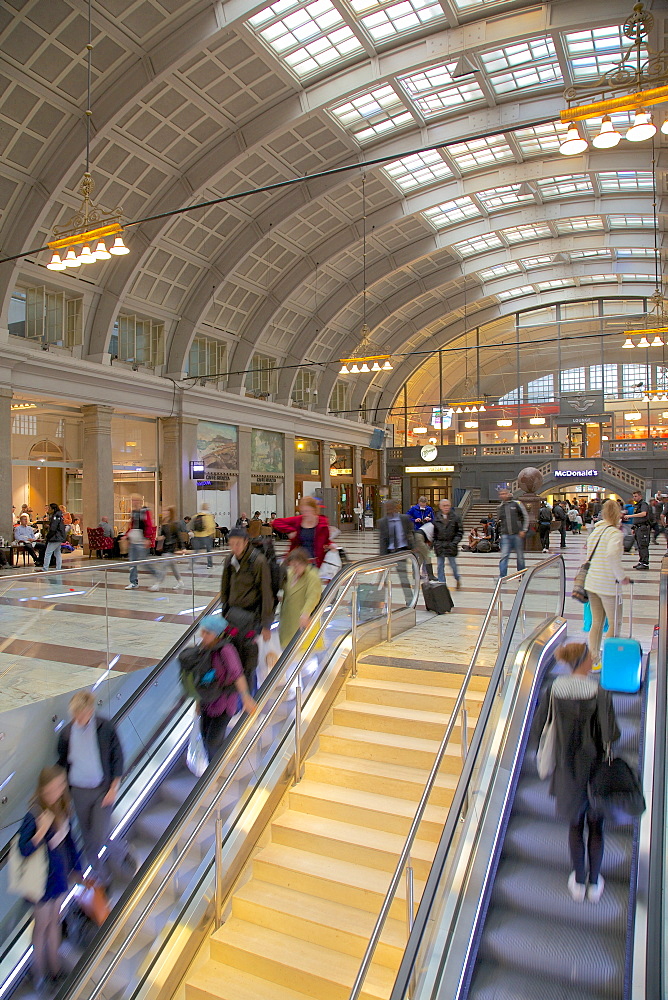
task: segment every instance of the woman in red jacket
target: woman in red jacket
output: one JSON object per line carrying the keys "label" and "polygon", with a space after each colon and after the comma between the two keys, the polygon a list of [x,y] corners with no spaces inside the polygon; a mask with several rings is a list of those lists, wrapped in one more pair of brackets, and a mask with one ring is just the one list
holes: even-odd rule
{"label": "woman in red jacket", "polygon": [[281,534],[287,534],[290,540],[290,551],[299,547],[306,548],[318,569],[322,564],[327,550],[332,547],[330,540],[330,527],[326,517],[318,513],[318,502],[312,497],[308,496],[301,499],[299,505],[300,515],[287,518],[277,518],[272,521],[272,527]]}

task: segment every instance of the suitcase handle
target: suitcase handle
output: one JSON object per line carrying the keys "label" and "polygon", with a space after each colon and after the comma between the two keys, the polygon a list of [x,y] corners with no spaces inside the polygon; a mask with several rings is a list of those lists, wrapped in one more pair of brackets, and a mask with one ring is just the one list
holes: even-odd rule
{"label": "suitcase handle", "polygon": [[[633,624],[633,589],[635,581],[633,579],[629,579],[630,594],[629,601],[629,634],[628,638],[632,638]],[[618,615],[621,596],[621,583],[616,580],[616,597],[615,616]],[[617,621],[615,621],[615,632],[618,632],[617,625]],[[623,624],[623,614],[622,616],[622,621],[619,623],[620,629]]]}

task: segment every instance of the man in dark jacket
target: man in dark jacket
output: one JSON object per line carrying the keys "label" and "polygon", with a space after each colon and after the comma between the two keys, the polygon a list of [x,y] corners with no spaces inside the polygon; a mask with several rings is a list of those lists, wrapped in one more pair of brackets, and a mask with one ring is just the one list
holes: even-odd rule
{"label": "man in dark jacket", "polygon": [[439,508],[435,515],[434,524],[435,531],[434,538],[434,548],[437,558],[437,577],[440,582],[445,583],[444,563],[447,558],[456,581],[456,588],[461,590],[461,582],[456,559],[459,544],[463,536],[463,529],[458,513],[453,509],[450,499],[440,499]]}
{"label": "man in dark jacket", "polygon": [[511,492],[507,489],[500,489],[499,496],[501,502],[497,510],[497,515],[499,530],[501,557],[499,567],[499,577],[506,577],[510,554],[514,550],[516,554],[517,568],[518,572],[525,568],[524,551],[524,540],[529,527],[529,518],[527,510],[520,502],[513,499]]}
{"label": "man in dark jacket", "polygon": [[566,548],[566,532],[568,524],[569,524],[567,514],[567,505],[566,501],[558,501],[554,504],[553,511],[554,519],[558,522],[558,526],[560,534],[560,548]]}
{"label": "man in dark jacket", "polygon": [[49,522],[45,541],[46,545],[44,553],[43,570],[48,571],[52,555],[55,555],[56,570],[62,569],[62,562],[61,545],[66,541],[67,535],[66,528],[63,515],[58,504],[52,502],[49,506]]}
{"label": "man in dark jacket", "polygon": [[[394,500],[387,500],[384,505],[385,515],[378,520],[377,525],[379,532],[379,551],[382,556],[392,552],[409,551],[414,548],[414,527],[412,519],[407,515],[401,514],[398,502]],[[409,579],[405,563],[401,561],[398,565],[398,573],[400,581],[407,603],[412,602],[413,586]]]}
{"label": "man in dark jacket", "polygon": [[230,552],[224,563],[221,582],[221,593],[222,611],[229,624],[231,636],[240,658],[251,695],[257,690],[255,674],[258,658],[258,648],[254,638],[261,630],[264,640],[269,641],[274,612],[274,599],[269,565],[264,555],[253,547],[244,528],[235,527],[230,531],[228,540]]}
{"label": "man in dark jacket", "polygon": [[638,547],[639,561],[633,568],[637,570],[649,570],[649,546],[651,531],[651,526],[653,522],[653,514],[648,503],[644,499],[641,491],[634,491],[632,497],[634,506],[632,514],[625,514],[623,518],[625,522],[630,521],[634,526],[635,541]]}
{"label": "man in dark jacket", "polygon": [[[71,795],[83,840],[84,851],[94,877],[103,885],[108,885],[111,879],[110,868],[117,874],[133,876],[136,866],[122,837],[110,841],[111,816],[123,772],[123,752],[114,726],[108,720],[95,717],[95,697],[87,690],[75,694],[70,701],[69,709],[72,721],[61,731],[58,741],[58,765],[67,770]],[[106,850],[101,859],[99,855],[104,846]]]}

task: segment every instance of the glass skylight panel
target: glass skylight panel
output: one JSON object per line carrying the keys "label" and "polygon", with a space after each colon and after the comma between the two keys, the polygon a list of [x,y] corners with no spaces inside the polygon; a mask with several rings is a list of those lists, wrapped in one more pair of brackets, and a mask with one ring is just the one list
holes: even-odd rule
{"label": "glass skylight panel", "polygon": [[605,275],[601,274],[582,276],[578,280],[581,285],[599,283],[608,283],[612,282],[617,283],[617,276],[612,274]]}
{"label": "glass skylight panel", "polygon": [[415,123],[414,118],[401,101],[391,86],[384,85],[368,93],[359,95],[341,104],[329,109],[334,118],[361,143],[367,142]]}
{"label": "glass skylight panel", "polygon": [[401,190],[406,191],[429,185],[439,180],[452,176],[452,171],[437,150],[429,150],[394,161],[383,168],[386,173]]}
{"label": "glass skylight panel", "polygon": [[[565,46],[574,80],[577,81],[602,75],[619,63],[625,51],[633,43],[623,34],[623,25],[614,25],[567,33],[564,35]],[[644,48],[642,59],[646,63],[646,51]]]}
{"label": "glass skylight panel", "polygon": [[502,233],[511,244],[538,239],[552,237],[552,232],[547,224],[527,224],[502,230]]}
{"label": "glass skylight panel", "polygon": [[480,55],[492,87],[497,94],[504,94],[521,88],[526,89],[553,85],[563,81],[552,40],[547,36],[522,41]]}
{"label": "glass skylight panel", "polygon": [[437,229],[445,228],[469,218],[481,217],[482,213],[476,204],[467,196],[463,196],[433,207],[423,212],[423,216]]}
{"label": "glass skylight panel", "polygon": [[473,170],[495,163],[514,159],[514,155],[503,134],[471,140],[449,146],[447,152],[456,163],[462,172]]}
{"label": "glass skylight panel", "polygon": [[351,7],[374,41],[381,41],[401,34],[419,29],[422,25],[438,19],[444,20],[443,7],[435,0],[401,0],[387,3],[380,0],[351,0]]}
{"label": "glass skylight panel", "polygon": [[363,46],[339,12],[329,0],[313,0],[309,3],[298,4],[280,0],[275,4],[271,5],[249,19],[248,25],[295,75],[301,78],[322,68],[363,50]]}
{"label": "glass skylight panel", "polygon": [[624,273],[621,275],[622,281],[645,282],[649,282],[652,280],[648,274],[642,274]]}
{"label": "glass skylight panel", "polygon": [[544,267],[552,265],[553,259],[551,255],[542,255],[528,258],[522,260],[522,264],[527,270]]}
{"label": "glass skylight panel", "polygon": [[607,249],[587,249],[583,250],[576,250],[568,251],[568,255],[571,260],[590,258],[610,258],[611,254],[611,251]]}
{"label": "glass skylight panel", "polygon": [[545,124],[517,130],[514,135],[524,156],[536,156],[548,152],[556,152],[564,140],[568,124],[559,122],[550,122]]}
{"label": "glass skylight panel", "polygon": [[652,216],[640,215],[629,215],[625,214],[621,215],[616,214],[608,216],[609,224],[611,228],[654,228],[654,221]]}
{"label": "glass skylight panel", "polygon": [[556,221],[557,230],[559,234],[566,234],[575,232],[592,231],[599,231],[604,229],[604,221],[598,216],[590,217],[573,217],[566,219]]}
{"label": "glass skylight panel", "polygon": [[406,90],[423,116],[429,118],[460,110],[463,104],[484,100],[484,94],[476,81],[470,79],[462,81],[453,79],[451,75],[456,66],[456,61],[448,64],[433,66],[414,74],[400,78],[400,82]]}
{"label": "glass skylight panel", "polygon": [[547,200],[575,195],[583,193],[593,193],[593,186],[588,174],[574,174],[572,175],[563,175],[535,181],[543,198]]}
{"label": "glass skylight panel", "polygon": [[521,184],[514,184],[485,190],[480,192],[476,192],[476,196],[482,203],[484,208],[489,212],[496,211],[505,207],[527,202],[535,202],[533,194],[519,194]]}
{"label": "glass skylight panel", "polygon": [[484,269],[479,272],[479,276],[484,280],[491,280],[506,276],[510,274],[518,273],[522,270],[517,262],[508,262],[495,265],[491,267]]}
{"label": "glass skylight panel", "polygon": [[653,187],[652,173],[648,171],[602,171],[597,174],[599,184],[602,192],[607,193],[621,192],[652,191]]}
{"label": "glass skylight panel", "polygon": [[574,280],[566,278],[560,278],[556,279],[553,279],[537,283],[535,287],[542,291],[564,287],[574,286],[575,284]]}
{"label": "glass skylight panel", "polygon": [[655,254],[653,249],[648,248],[617,248],[615,252],[618,258],[654,258]]}
{"label": "glass skylight panel", "polygon": [[453,245],[453,249],[458,252],[464,257],[472,256],[478,253],[483,253],[489,250],[496,249],[505,246],[500,237],[494,233],[490,233],[458,242]]}
{"label": "glass skylight panel", "polygon": [[501,300],[506,300],[532,293],[534,290],[533,285],[523,285],[515,288],[499,292],[497,297]]}

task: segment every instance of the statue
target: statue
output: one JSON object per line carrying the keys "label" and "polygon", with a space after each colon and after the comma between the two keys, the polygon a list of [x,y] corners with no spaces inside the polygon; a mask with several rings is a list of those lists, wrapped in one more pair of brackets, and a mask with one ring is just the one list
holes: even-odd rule
{"label": "statue", "polygon": [[541,499],[537,494],[543,483],[543,475],[537,468],[527,467],[520,472],[517,478],[518,484],[522,492],[514,497],[524,504],[528,512],[530,521],[529,528],[525,541],[525,551],[541,551],[541,547],[538,526],[538,514],[541,504]]}

